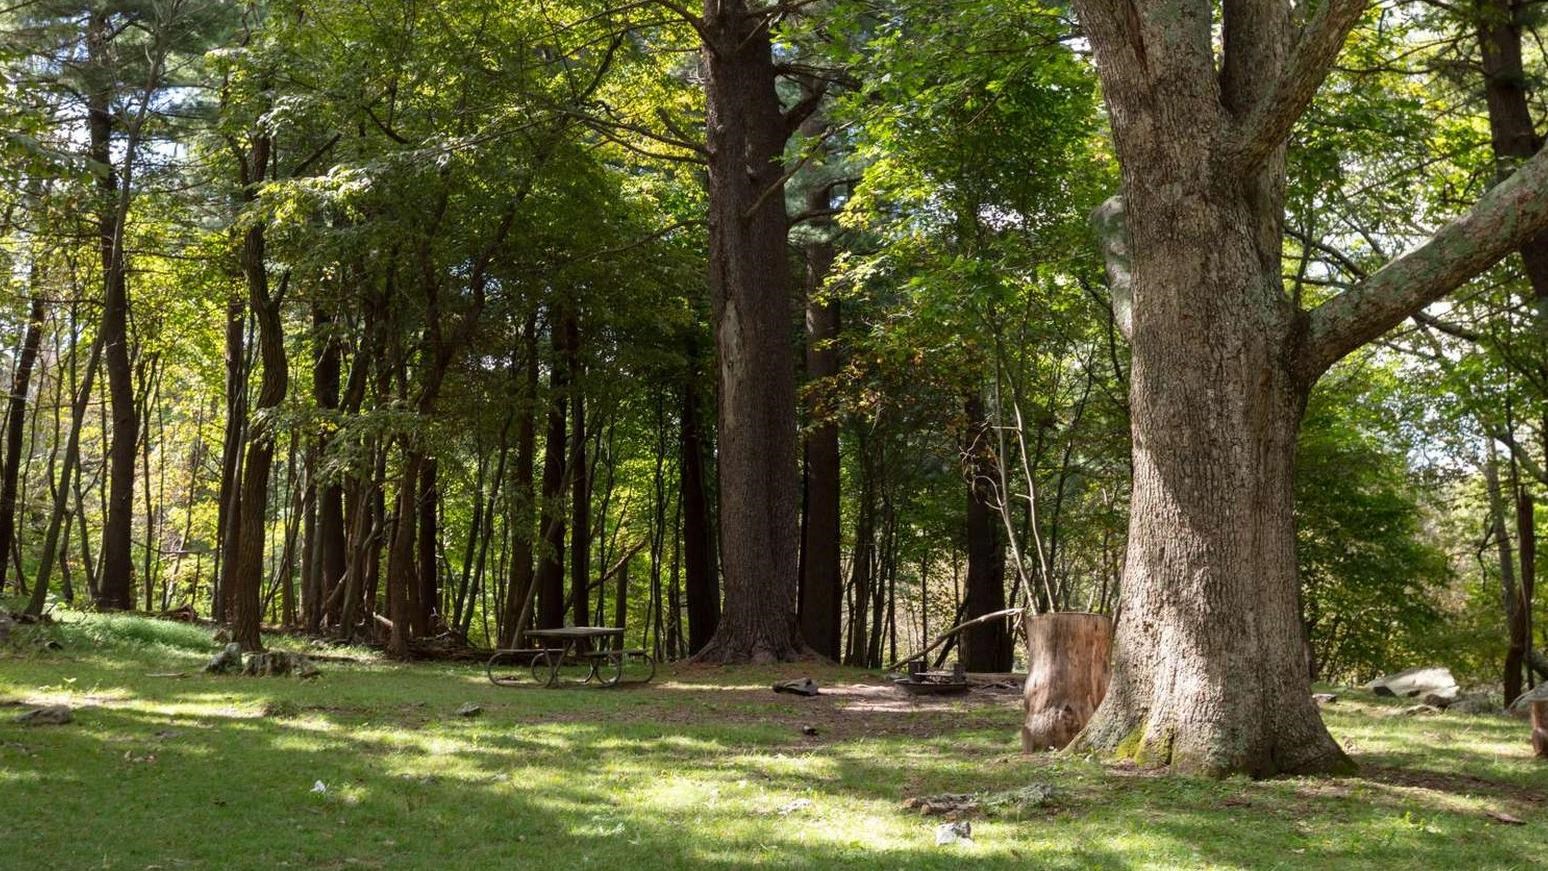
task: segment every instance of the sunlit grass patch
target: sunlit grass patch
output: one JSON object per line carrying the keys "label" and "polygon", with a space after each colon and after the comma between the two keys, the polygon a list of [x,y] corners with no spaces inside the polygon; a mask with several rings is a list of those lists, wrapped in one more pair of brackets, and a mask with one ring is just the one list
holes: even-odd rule
{"label": "sunlit grass patch", "polygon": [[[1365,770],[1354,778],[1217,781],[1120,770],[1093,759],[1020,755],[1013,702],[878,706],[866,695],[794,699],[769,692],[773,680],[810,673],[826,688],[877,680],[872,674],[829,667],[735,669],[665,668],[659,685],[624,690],[495,688],[470,665],[329,662],[316,682],[203,675],[196,667],[204,654],[145,637],[132,621],[126,639],[56,627],[65,649],[0,659],[0,701],[60,701],[77,707],[75,725],[30,729],[0,720],[0,806],[15,820],[6,861],[18,867],[288,867],[963,868],[1200,868],[1535,867],[1547,815],[1548,772],[1529,757],[1522,724],[1502,717],[1394,716],[1397,706],[1354,692],[1326,711],[1333,733],[1352,745]],[[936,819],[902,809],[903,798],[945,792],[998,792],[1033,783],[1053,786],[1053,800],[1025,815],[976,817],[973,845],[935,846]],[[456,707],[470,700],[484,709],[476,718],[457,717]],[[1490,810],[1525,819],[1524,827],[1492,822]],[[167,668],[169,656],[195,667]]]}

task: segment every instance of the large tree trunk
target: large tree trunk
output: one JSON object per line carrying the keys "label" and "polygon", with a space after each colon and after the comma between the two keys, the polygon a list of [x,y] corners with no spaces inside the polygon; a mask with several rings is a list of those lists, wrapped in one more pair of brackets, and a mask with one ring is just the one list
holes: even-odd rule
{"label": "large tree trunk", "polygon": [[720,614],[720,595],[715,545],[705,471],[706,449],[700,410],[698,355],[690,345],[689,362],[682,389],[682,407],[680,412],[679,469],[679,506],[682,517],[683,564],[688,622],[687,634],[689,654],[694,654],[703,648],[715,633]]}
{"label": "large tree trunk", "polygon": [[[0,521],[0,579],[4,576],[3,567],[10,558],[14,541],[15,519],[22,450],[25,428],[27,399],[33,369],[39,353],[46,311],[44,297],[34,279],[31,288],[32,295],[24,339],[12,382],[5,418],[5,453],[0,465]],[[34,264],[32,268],[35,279],[38,267]]]}
{"label": "large tree trunk", "polygon": [[783,154],[791,123],[781,111],[766,9],[750,9],[746,0],[706,0],[701,26],[707,98],[707,149],[709,157],[710,289],[719,365],[719,520],[725,591],[723,612],[715,635],[695,657],[704,662],[767,662],[795,659],[803,653],[797,618],[799,518],[795,383],[791,336],[794,321],[787,260]]}
{"label": "large tree trunk", "polygon": [[1112,640],[1110,619],[1102,615],[1074,612],[1037,614],[1029,610],[1023,616],[1027,640],[1028,674],[1024,690],[1023,750],[1028,753],[1063,748],[1078,735],[1106,694],[1110,676],[1109,661]]}
{"label": "large tree trunk", "polygon": [[[992,499],[998,477],[992,449],[992,434],[981,399],[975,392],[967,398],[965,405],[968,433],[965,449],[968,471],[966,510],[967,568],[963,619],[967,620],[1005,609],[1004,546],[1000,537],[1002,523]],[[967,671],[1004,672],[1011,668],[1013,657],[1012,642],[1006,621],[992,621],[964,631],[960,644],[960,660]]]}
{"label": "large tree trunk", "polygon": [[[842,656],[841,499],[841,469],[838,426],[825,409],[827,403],[811,402],[814,413],[821,416],[809,430],[804,446],[804,510],[802,530],[800,608],[802,637],[813,650],[837,662]],[[807,246],[806,373],[809,383],[831,378],[838,374],[839,356],[835,343],[839,330],[839,301],[819,298],[820,290],[834,259],[834,245],[826,240]],[[826,189],[818,199],[808,201],[808,207],[827,207]]]}

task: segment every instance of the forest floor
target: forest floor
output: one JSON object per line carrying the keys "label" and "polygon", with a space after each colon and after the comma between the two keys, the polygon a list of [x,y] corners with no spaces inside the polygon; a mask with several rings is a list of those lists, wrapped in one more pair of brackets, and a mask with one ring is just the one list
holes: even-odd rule
{"label": "forest floor", "polygon": [[[1548,825],[1548,765],[1532,761],[1524,724],[1502,717],[1453,714],[1400,717],[1399,705],[1347,690],[1325,713],[1333,733],[1362,766],[1357,776],[1333,779],[1203,780],[1060,756],[1020,755],[1018,694],[990,689],[956,700],[915,701],[894,694],[876,673],[822,666],[720,669],[670,665],[649,685],[614,689],[495,688],[474,665],[416,664],[322,662],[318,680],[203,675],[199,669],[215,647],[199,628],[127,617],[74,619],[80,622],[22,631],[0,655],[0,866],[20,868],[736,868],[875,867],[898,868],[1541,868]],[[944,793],[994,793],[1036,784],[1052,787],[1043,805],[971,817],[973,843],[936,846],[938,818],[904,807],[907,799]],[[13,721],[25,704],[73,705],[73,724],[25,727]],[[814,676],[825,694],[809,699],[769,692],[773,680]],[[483,707],[478,717],[455,714],[469,702]]]}

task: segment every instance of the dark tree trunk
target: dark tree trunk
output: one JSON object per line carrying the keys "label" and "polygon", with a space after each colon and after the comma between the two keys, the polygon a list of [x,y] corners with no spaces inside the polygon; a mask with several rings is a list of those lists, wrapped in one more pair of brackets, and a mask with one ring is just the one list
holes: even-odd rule
{"label": "dark tree trunk", "polygon": [[[248,431],[246,455],[243,462],[239,521],[240,537],[230,581],[232,637],[245,650],[262,650],[260,627],[262,612],[261,599],[269,487],[277,430],[274,414],[284,399],[288,386],[288,369],[280,307],[286,283],[282,280],[278,297],[271,296],[266,268],[264,228],[260,223],[245,233],[241,264],[249,294],[249,304],[257,323],[262,373],[254,420]],[[270,142],[265,135],[254,138],[243,181],[248,201],[256,196],[255,185],[264,178],[269,162]]]}
{"label": "dark tree trunk", "polygon": [[[807,433],[804,449],[804,512],[802,529],[800,614],[802,637],[814,651],[838,662],[842,655],[841,500],[841,470],[838,426],[826,408],[828,402],[808,401],[808,406],[816,418]],[[822,285],[835,257],[833,243],[824,241],[807,246],[806,371],[808,382],[820,382],[838,375],[839,355],[835,344],[839,330],[839,301],[820,297]],[[808,207],[828,205],[825,193],[818,201],[808,203]],[[821,386],[822,392],[832,388],[830,384]]]}
{"label": "dark tree trunk", "polygon": [[706,445],[703,434],[699,392],[698,354],[690,347],[688,367],[682,389],[682,406],[680,414],[679,471],[679,508],[682,519],[683,569],[688,622],[687,634],[689,654],[695,654],[705,646],[716,630],[720,613],[720,597],[715,544],[705,472]]}
{"label": "dark tree trunk", "polygon": [[[100,327],[112,423],[108,454],[109,466],[107,508],[102,533],[103,552],[97,606],[108,609],[133,608],[132,526],[134,477],[139,426],[129,348],[127,270],[123,247],[123,199],[129,192],[121,189],[112,151],[113,119],[110,77],[102,77],[103,86],[89,94],[87,100],[87,127],[90,156],[103,169],[97,179],[101,200],[98,229],[104,293]],[[106,10],[93,10],[89,20],[86,41],[88,56],[92,64],[104,64],[108,41],[112,39]]]}
{"label": "dark tree trunk", "polygon": [[441,593],[440,574],[437,560],[439,493],[437,481],[437,461],[433,458],[426,458],[421,465],[417,509],[418,525],[417,540],[417,581],[419,585],[417,601],[418,611],[415,622],[421,635],[430,636],[436,631]]}
{"label": "dark tree trunk", "polygon": [[1503,694],[1507,705],[1521,694],[1523,686],[1523,667],[1525,660],[1527,640],[1522,632],[1525,623],[1520,616],[1521,598],[1516,579],[1514,550],[1508,529],[1506,500],[1499,474],[1499,459],[1493,443],[1489,440],[1484,468],[1491,533],[1498,555],[1501,586],[1501,602],[1508,642],[1502,669]]}
{"label": "dark tree trunk", "polygon": [[[315,568],[319,589],[313,608],[309,608],[306,617],[308,628],[315,630],[324,616],[322,602],[331,596],[343,580],[347,562],[347,548],[343,507],[343,489],[339,482],[330,477],[317,487]],[[321,307],[314,309],[313,318],[315,349],[313,375],[314,396],[318,408],[325,414],[337,411],[340,403],[341,349],[333,331],[333,320]],[[317,438],[317,453],[320,462],[326,454],[331,427],[323,427]]]}
{"label": "dark tree trunk", "polygon": [[[27,398],[30,389],[32,372],[39,354],[46,312],[44,298],[34,280],[25,335],[12,382],[5,418],[5,452],[0,474],[0,568],[9,558],[14,542],[15,518],[22,447],[25,429]],[[34,276],[38,268],[33,265]]]}
{"label": "dark tree trunk", "polygon": [[[998,474],[992,449],[992,433],[981,399],[975,394],[969,396],[965,404],[968,432],[964,451],[968,474],[966,514],[967,569],[963,619],[967,620],[1005,609],[1004,548],[1001,538],[1002,523],[994,502]],[[960,641],[959,657],[965,669],[980,672],[1002,672],[1010,670],[1013,657],[1012,642],[1006,621],[996,620],[965,630]]]}
{"label": "dark tree trunk", "polygon": [[533,569],[535,425],[539,369],[535,314],[528,316],[523,332],[523,373],[521,379],[515,466],[511,518],[516,530],[512,534],[510,581],[507,586],[499,645],[506,648],[514,647],[523,628],[520,624],[534,578]]}
{"label": "dark tree trunk", "polygon": [[543,467],[540,521],[542,544],[535,581],[538,587],[538,628],[555,628],[563,625],[565,609],[564,568],[565,524],[563,502],[566,473],[565,455],[567,448],[566,432],[568,384],[567,369],[563,363],[568,345],[561,323],[555,323],[550,326],[554,354],[549,377],[549,405]]}
{"label": "dark tree trunk", "polygon": [[769,27],[774,17],[742,0],[706,0],[701,26],[707,99],[707,149],[709,157],[710,290],[719,364],[718,471],[720,540],[725,579],[725,605],[714,637],[695,657],[706,662],[769,662],[795,659],[803,653],[797,617],[799,516],[795,383],[791,344],[793,313],[788,268],[782,158],[791,123],[781,111]]}
{"label": "dark tree trunk", "polygon": [[585,397],[580,385],[580,338],[578,320],[572,312],[565,320],[566,341],[572,421],[569,469],[571,482],[570,597],[574,626],[589,625],[589,601],[591,530],[590,507],[591,496],[590,471],[587,459],[587,439]]}
{"label": "dark tree trunk", "polygon": [[868,615],[874,575],[876,540],[875,505],[875,462],[869,440],[862,436],[857,441],[859,456],[859,468],[858,503],[856,508],[855,545],[851,563],[851,606],[849,614],[849,633],[845,664],[865,667],[868,654]]}
{"label": "dark tree trunk", "polygon": [[246,435],[247,395],[247,366],[245,342],[246,304],[243,295],[234,293],[227,301],[225,330],[226,400],[226,419],[223,436],[221,476],[218,493],[215,584],[211,609],[213,618],[222,623],[230,620],[230,592],[228,580],[234,563],[239,534],[237,530],[240,507],[240,475],[242,448]]}

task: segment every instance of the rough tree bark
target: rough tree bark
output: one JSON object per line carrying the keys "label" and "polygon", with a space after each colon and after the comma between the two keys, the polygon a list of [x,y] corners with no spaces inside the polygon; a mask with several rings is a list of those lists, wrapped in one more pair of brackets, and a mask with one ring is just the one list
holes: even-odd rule
{"label": "rough tree bark", "polygon": [[711,303],[719,366],[718,446],[719,517],[725,600],[716,633],[695,658],[704,662],[790,661],[804,654],[797,620],[799,520],[795,376],[790,339],[794,320],[787,256],[783,151],[801,119],[781,110],[770,33],[772,10],[751,8],[747,0],[706,0],[702,17],[695,22],[702,37],[706,89]]}
{"label": "rough tree bark", "polygon": [[[270,294],[265,257],[264,227],[257,223],[244,233],[241,265],[249,295],[248,302],[257,323],[262,375],[243,462],[236,558],[228,577],[232,640],[251,652],[261,650],[261,598],[269,485],[278,426],[274,416],[288,389],[288,368],[280,310],[285,284],[282,280],[279,295]],[[257,195],[254,186],[263,179],[270,157],[270,139],[258,135],[253,141],[242,181],[249,201]]]}
{"label": "rough tree bark", "polygon": [[1114,298],[1133,300],[1127,320],[1133,353],[1131,393],[1134,476],[1128,553],[1110,692],[1076,745],[1213,774],[1313,773],[1347,769],[1351,764],[1324,727],[1310,696],[1297,613],[1292,490],[1295,443],[1308,392],[1328,366],[1489,266],[1548,225],[1548,158],[1537,156],[1484,196],[1471,213],[1439,231],[1431,240],[1309,312],[1284,292],[1280,275],[1285,141],[1365,7],[1364,0],[1329,0],[1295,28],[1290,4],[1279,0],[1225,0],[1222,59],[1217,72],[1213,4],[1200,0],[1077,0],[1076,6],[1095,52],[1122,174],[1122,207],[1103,212]]}
{"label": "rough tree bark", "polygon": [[1103,615],[1072,612],[1037,614],[1029,610],[1023,616],[1027,639],[1028,675],[1024,690],[1024,721],[1021,734],[1024,753],[1064,748],[1084,727],[1106,693],[1110,675],[1109,668],[1112,634],[1111,620]]}
{"label": "rough tree bark", "polygon": [[[962,619],[968,620],[1005,609],[1004,546],[1000,537],[1001,522],[992,494],[999,479],[992,450],[993,438],[981,398],[975,392],[966,399],[965,408],[968,432],[964,448],[968,473],[965,520],[968,558]],[[1013,657],[1012,641],[1005,621],[991,621],[964,631],[959,648],[960,661],[968,671],[1003,672],[1011,668]]]}

